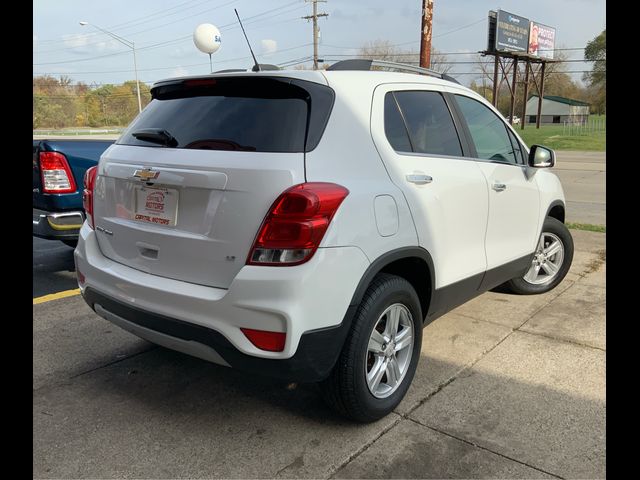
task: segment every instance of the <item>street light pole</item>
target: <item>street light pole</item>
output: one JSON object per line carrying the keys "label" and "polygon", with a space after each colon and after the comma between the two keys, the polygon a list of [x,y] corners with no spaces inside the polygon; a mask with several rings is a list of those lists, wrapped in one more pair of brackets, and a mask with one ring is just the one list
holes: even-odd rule
{"label": "street light pole", "polygon": [[133,53],[135,75],[138,105],[140,114],[142,109],[141,106],[141,102],[140,87],[138,77],[137,63],[136,54],[135,43],[131,41],[125,39],[96,25],[90,23],[85,21],[80,21],[80,26],[85,26],[89,25],[106,34],[128,47],[132,49]]}
{"label": "street light pole", "polygon": [[134,67],[136,83],[137,97],[138,102],[139,112],[140,113],[142,109],[141,106],[141,102],[140,87],[138,77],[136,54],[135,46],[134,42],[132,42],[132,46],[134,61]]}

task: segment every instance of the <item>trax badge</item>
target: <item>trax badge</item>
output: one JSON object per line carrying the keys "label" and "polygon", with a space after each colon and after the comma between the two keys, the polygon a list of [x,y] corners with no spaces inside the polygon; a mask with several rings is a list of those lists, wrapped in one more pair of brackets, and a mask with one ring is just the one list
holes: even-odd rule
{"label": "trax badge", "polygon": [[158,171],[153,171],[149,168],[148,168],[140,170],[136,170],[133,176],[139,178],[143,181],[147,181],[158,178],[160,172]]}

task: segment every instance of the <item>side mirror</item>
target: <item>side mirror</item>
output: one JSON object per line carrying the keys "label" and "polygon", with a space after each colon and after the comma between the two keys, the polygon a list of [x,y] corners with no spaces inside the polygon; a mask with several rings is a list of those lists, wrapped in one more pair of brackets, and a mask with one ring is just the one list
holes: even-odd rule
{"label": "side mirror", "polygon": [[530,150],[528,161],[529,167],[540,168],[549,168],[555,166],[555,153],[552,149],[539,145],[533,145]]}

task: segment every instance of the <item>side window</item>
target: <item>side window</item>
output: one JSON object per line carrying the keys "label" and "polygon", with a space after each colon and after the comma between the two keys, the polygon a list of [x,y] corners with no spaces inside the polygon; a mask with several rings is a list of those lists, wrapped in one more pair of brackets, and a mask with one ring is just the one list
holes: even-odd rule
{"label": "side window", "polygon": [[420,91],[399,91],[393,92],[404,118],[414,152],[419,153],[455,156],[462,156],[462,150],[459,138],[450,112],[442,95],[438,92]]}
{"label": "side window", "polygon": [[388,92],[385,96],[384,113],[384,119],[385,131],[387,138],[394,149],[399,152],[412,152],[413,150],[408,135],[406,127],[398,108],[392,92]]}
{"label": "side window", "polygon": [[502,120],[490,109],[478,101],[462,95],[455,95],[462,114],[467,123],[473,141],[477,152],[477,157],[481,159],[501,161],[516,164],[517,160],[506,126]]}

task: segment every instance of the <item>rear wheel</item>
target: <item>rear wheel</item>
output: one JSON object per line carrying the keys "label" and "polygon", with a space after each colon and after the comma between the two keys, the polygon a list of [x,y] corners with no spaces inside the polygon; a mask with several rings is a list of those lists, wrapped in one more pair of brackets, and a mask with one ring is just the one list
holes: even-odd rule
{"label": "rear wheel", "polygon": [[409,282],[395,275],[379,274],[369,286],[355,315],[351,329],[339,358],[329,378],[322,383],[322,391],[325,401],[342,415],[361,422],[370,422],[384,417],[398,405],[406,393],[413,378],[420,354],[422,339],[422,316],[418,296]]}
{"label": "rear wheel", "polygon": [[562,281],[568,272],[572,262],[574,249],[572,236],[566,226],[555,218],[547,217],[544,223],[541,235],[529,269],[524,276],[510,280],[507,285],[514,293],[523,294],[537,294],[544,293],[553,289]]}

